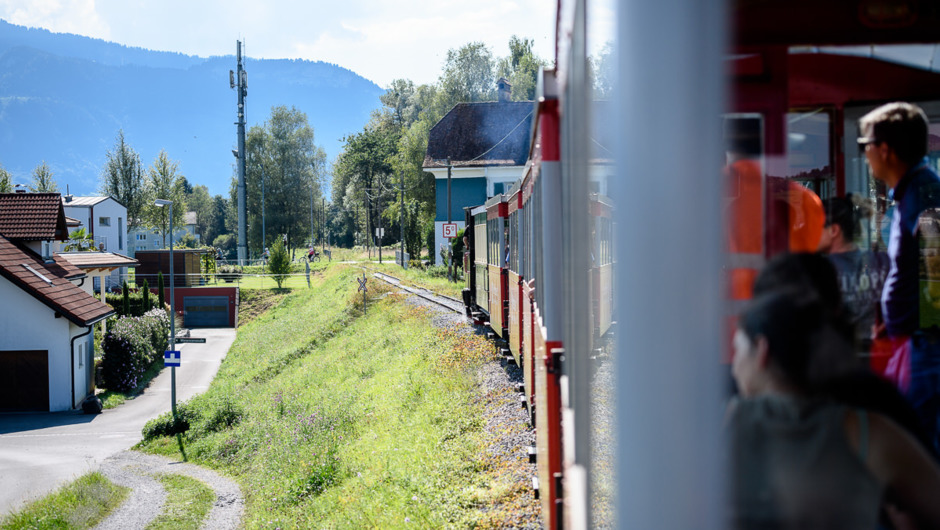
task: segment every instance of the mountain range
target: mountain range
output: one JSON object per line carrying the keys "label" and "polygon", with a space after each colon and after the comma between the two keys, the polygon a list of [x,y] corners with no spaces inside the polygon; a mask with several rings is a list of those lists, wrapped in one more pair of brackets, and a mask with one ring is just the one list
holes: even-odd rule
{"label": "mountain range", "polygon": [[[96,193],[108,150],[112,150],[119,130],[124,130],[125,141],[139,153],[144,167],[149,167],[161,149],[165,149],[191,184],[206,184],[211,194],[227,195],[235,167],[237,94],[229,85],[229,70],[236,70],[236,56],[202,57],[136,48],[81,36],[19,26],[0,20],[0,165],[12,174],[14,183],[29,183],[33,169],[44,160],[50,167],[60,190],[81,196]],[[306,113],[315,135],[315,143],[325,149],[331,161],[341,150],[343,136],[360,130],[377,107],[383,90],[376,84],[341,66],[318,61],[242,58],[247,75],[246,120],[249,127],[264,122],[274,105],[293,106]]]}

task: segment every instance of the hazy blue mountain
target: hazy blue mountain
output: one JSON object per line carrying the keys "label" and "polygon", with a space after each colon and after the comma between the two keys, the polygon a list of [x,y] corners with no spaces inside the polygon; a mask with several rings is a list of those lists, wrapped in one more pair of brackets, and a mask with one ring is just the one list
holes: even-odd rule
{"label": "hazy blue mountain", "polygon": [[[227,194],[235,166],[232,151],[236,146],[236,92],[229,87],[229,70],[235,70],[235,56],[205,58],[133,48],[96,39],[12,25],[0,20],[0,164],[14,175],[14,182],[28,183],[32,170],[44,159],[50,166],[62,192],[68,184],[73,195],[95,193],[107,151],[112,149],[118,130],[124,128],[126,141],[139,152],[147,168],[161,149],[166,149],[171,158],[180,162],[180,171],[194,184],[206,184],[212,194]],[[325,148],[331,160],[340,152],[342,136],[360,130],[379,103],[381,88],[351,71],[330,63],[294,60],[244,60],[248,74],[247,119],[248,126],[265,121],[272,105],[293,105],[306,113],[315,132],[315,142]]]}

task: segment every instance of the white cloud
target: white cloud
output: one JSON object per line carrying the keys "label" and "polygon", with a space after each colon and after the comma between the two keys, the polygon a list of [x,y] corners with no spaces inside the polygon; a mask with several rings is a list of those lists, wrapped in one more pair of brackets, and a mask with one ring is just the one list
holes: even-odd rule
{"label": "white cloud", "polygon": [[98,13],[96,9],[95,0],[0,0],[0,18],[14,24],[31,27],[41,27],[54,32],[73,33],[107,39],[110,34],[110,29],[107,23]]}

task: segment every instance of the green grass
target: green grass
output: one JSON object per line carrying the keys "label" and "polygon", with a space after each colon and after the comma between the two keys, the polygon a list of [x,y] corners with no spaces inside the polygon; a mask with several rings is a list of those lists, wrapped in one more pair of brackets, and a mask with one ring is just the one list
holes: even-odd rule
{"label": "green grass", "polygon": [[[484,508],[508,490],[488,475],[490,463],[482,454],[484,406],[475,399],[475,369],[493,354],[493,348],[476,336],[430,327],[425,311],[395,302],[397,294],[372,301],[364,316],[355,278],[361,271],[353,267],[329,267],[312,288],[295,291],[273,309],[242,328],[210,390],[179,407],[191,427],[181,436],[189,461],[221,470],[237,478],[246,496],[246,528],[396,528],[408,523],[421,528],[472,528],[485,521]],[[171,420],[165,415],[146,426],[142,450],[176,456],[180,452],[175,436],[150,436]],[[385,295],[377,282],[371,296]]]}
{"label": "green grass", "polygon": [[99,473],[95,472],[83,476],[44,498],[29,504],[19,511],[3,518],[0,522],[0,529],[6,530],[25,529],[77,529],[92,528],[105,518],[111,511],[122,503],[129,493],[129,488],[115,485]]}
{"label": "green grass", "polygon": [[156,477],[163,485],[167,494],[167,499],[162,513],[147,526],[145,530],[181,530],[198,529],[211,509],[215,500],[215,495],[212,489],[199,480],[187,476],[176,474],[163,474]]}

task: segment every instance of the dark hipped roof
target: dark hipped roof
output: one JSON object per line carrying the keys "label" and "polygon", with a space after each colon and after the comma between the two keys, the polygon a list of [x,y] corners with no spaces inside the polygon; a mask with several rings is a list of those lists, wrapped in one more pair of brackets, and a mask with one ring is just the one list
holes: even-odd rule
{"label": "dark hipped roof", "polygon": [[533,102],[481,102],[481,103],[459,103],[431,129],[423,168],[446,167],[446,162],[438,161],[450,158],[452,166],[472,167],[525,165],[529,152],[531,127],[535,107]]}
{"label": "dark hipped roof", "polygon": [[2,276],[75,324],[81,326],[87,326],[99,321],[114,313],[113,309],[72,283],[68,278],[76,275],[81,276],[85,274],[58,256],[55,262],[47,263],[35,252],[0,235],[0,276]]}
{"label": "dark hipped roof", "polygon": [[59,193],[2,193],[0,197],[0,234],[10,239],[31,241],[68,240],[68,233],[64,211]]}

